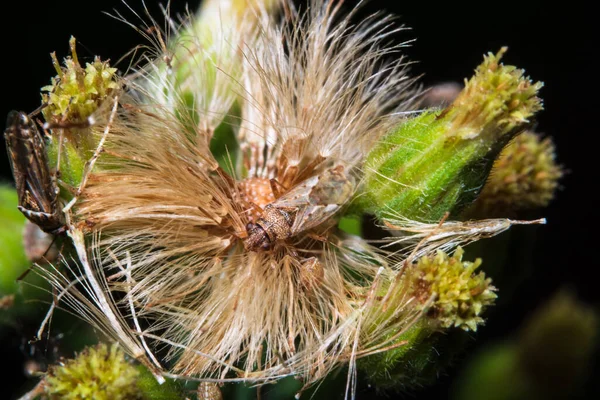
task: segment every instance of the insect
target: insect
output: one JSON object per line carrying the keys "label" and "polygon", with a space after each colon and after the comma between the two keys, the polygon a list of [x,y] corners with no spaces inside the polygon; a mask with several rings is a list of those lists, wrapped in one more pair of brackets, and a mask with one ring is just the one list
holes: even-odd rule
{"label": "insect", "polygon": [[198,400],[222,400],[223,396],[219,387],[216,383],[212,382],[201,382],[197,389],[197,396]]}
{"label": "insect", "polygon": [[65,222],[58,201],[59,189],[54,175],[50,170],[46,153],[44,140],[31,119],[24,112],[12,111],[7,116],[7,127],[4,134],[9,158],[17,190],[19,204],[18,209],[32,222],[37,225],[45,232],[55,235],[65,232]]}
{"label": "insect", "polygon": [[355,183],[353,178],[345,173],[343,166],[340,165],[307,179],[273,202],[266,205],[256,223],[249,223],[246,228],[249,236],[243,241],[246,250],[253,251],[270,248],[277,240],[284,240],[321,224],[334,214],[349,200],[354,191]]}

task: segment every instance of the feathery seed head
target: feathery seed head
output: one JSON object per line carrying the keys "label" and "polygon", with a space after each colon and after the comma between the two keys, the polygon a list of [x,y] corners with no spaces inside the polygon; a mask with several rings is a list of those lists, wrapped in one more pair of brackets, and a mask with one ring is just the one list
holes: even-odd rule
{"label": "feathery seed head", "polygon": [[[280,26],[268,18],[259,18],[257,34],[237,43],[238,57],[243,60],[242,76],[224,73],[218,59],[209,59],[220,78],[205,86],[184,83],[197,77],[188,72],[206,67],[195,58],[177,58],[193,47],[172,48],[171,75],[160,75],[165,60],[159,57],[132,80],[125,80],[126,91],[119,98],[120,107],[109,126],[100,122],[92,128],[99,138],[109,129],[102,156],[74,210],[76,221],[93,220],[92,262],[109,276],[108,288],[123,293],[123,307],[134,307],[135,317],[149,322],[144,338],[151,351],[169,344],[166,360],[177,375],[263,382],[290,374],[302,376],[308,384],[323,376],[335,366],[386,345],[392,335],[403,331],[417,318],[400,291],[379,328],[372,324],[383,305],[374,294],[398,273],[396,266],[359,238],[348,238],[336,229],[337,217],[356,191],[358,169],[366,152],[386,131],[395,118],[387,113],[406,107],[410,92],[403,59],[383,63],[384,57],[398,49],[383,46],[389,21],[372,18],[354,28],[346,18],[333,23],[337,8],[316,0],[305,17],[288,5],[291,20]],[[215,129],[230,108],[231,101],[202,101],[217,93],[236,94],[242,105],[238,161],[230,174],[220,167],[208,145]],[[190,90],[194,100],[194,124],[182,111],[187,103],[179,101],[174,108],[172,100]],[[374,330],[366,334],[361,332],[362,320]],[[199,38],[184,30],[192,44]]]}
{"label": "feathery seed head", "polygon": [[[94,142],[103,144],[95,153],[95,164],[65,212],[70,219],[69,232],[81,264],[69,269],[78,285],[53,268],[42,272],[61,294],[61,300],[108,335],[117,338],[129,354],[142,361],[155,375],[166,374],[192,379],[265,383],[285,376],[296,375],[310,385],[344,362],[350,364],[349,377],[354,377],[356,359],[403,346],[428,310],[436,310],[440,325],[476,329],[482,308],[492,303],[492,288],[482,275],[472,275],[478,264],[462,262],[460,250],[452,258],[443,253],[431,258],[431,250],[492,235],[508,228],[514,222],[503,220],[429,225],[416,222],[397,227],[411,234],[384,243],[403,246],[402,252],[375,246],[338,229],[338,222],[363,185],[363,179],[387,161],[380,151],[387,143],[403,148],[394,136],[412,123],[427,127],[421,133],[438,147],[439,162],[449,165],[430,184],[419,186],[418,174],[410,174],[413,203],[385,203],[386,209],[413,218],[416,205],[434,208],[429,217],[437,221],[455,202],[465,185],[458,178],[472,160],[444,150],[448,121],[437,112],[425,113],[402,126],[400,115],[411,105],[414,93],[399,46],[386,44],[393,31],[390,18],[373,16],[354,26],[333,1],[313,0],[303,15],[284,0],[285,20],[277,25],[264,9],[257,10],[251,26],[208,31],[195,25],[204,17],[179,26],[180,34],[169,40],[159,29],[146,29],[159,46],[147,63],[119,81],[123,88],[94,113],[95,121],[89,129]],[[217,132],[225,126],[237,142],[219,158],[211,149]],[[414,163],[425,167],[424,174],[439,166],[426,157]],[[415,266],[406,261],[405,250],[415,248],[414,257],[422,257]],[[480,148],[464,147],[478,157]],[[447,179],[451,189],[439,194]],[[384,136],[394,128],[391,140]]]}

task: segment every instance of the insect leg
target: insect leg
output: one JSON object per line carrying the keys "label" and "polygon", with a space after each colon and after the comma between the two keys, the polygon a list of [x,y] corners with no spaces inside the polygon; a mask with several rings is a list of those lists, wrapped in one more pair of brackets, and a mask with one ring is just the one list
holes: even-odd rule
{"label": "insect leg", "polygon": [[277,199],[283,195],[284,193],[288,191],[288,188],[287,188],[274,178],[269,180],[271,188],[271,189],[275,198]]}
{"label": "insect leg", "polygon": [[314,291],[314,289],[320,285],[324,278],[324,271],[323,266],[320,262],[317,257],[310,257],[303,261],[300,267],[299,273],[300,283],[304,289],[310,292]]}
{"label": "insect leg", "polygon": [[17,209],[20,211],[29,219],[37,220],[42,221],[47,221],[54,217],[54,214],[46,212],[36,211],[30,210],[25,208],[21,206],[17,206]]}

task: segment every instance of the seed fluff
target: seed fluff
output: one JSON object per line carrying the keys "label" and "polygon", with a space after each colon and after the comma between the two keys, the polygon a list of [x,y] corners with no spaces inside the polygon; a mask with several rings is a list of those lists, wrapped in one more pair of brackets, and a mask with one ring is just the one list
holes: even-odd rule
{"label": "seed fluff", "polygon": [[[347,393],[353,393],[356,359],[405,344],[399,339],[426,311],[399,282],[407,257],[340,231],[336,223],[358,188],[363,160],[371,148],[409,112],[417,93],[401,50],[407,44],[391,45],[392,38],[400,29],[390,17],[373,15],[354,25],[356,10],[342,16],[340,2],[313,0],[303,13],[284,0],[282,21],[275,22],[264,10],[251,10],[256,25],[214,33],[207,46],[190,19],[178,24],[169,18],[167,26],[181,33],[174,41],[153,22],[138,29],[158,44],[142,64],[121,79],[123,89],[113,100],[119,103],[110,118],[99,118],[92,128],[103,150],[69,214],[70,236],[75,240],[81,272],[73,266],[74,281],[56,270],[43,271],[72,310],[124,344],[124,349],[158,374],[210,381],[244,381],[260,384],[293,374],[310,386],[339,365],[350,364]],[[229,149],[225,164],[214,156],[209,147],[216,129],[229,117],[234,103],[240,103],[239,125],[234,127],[239,149]],[[424,238],[435,228],[422,230]]]}

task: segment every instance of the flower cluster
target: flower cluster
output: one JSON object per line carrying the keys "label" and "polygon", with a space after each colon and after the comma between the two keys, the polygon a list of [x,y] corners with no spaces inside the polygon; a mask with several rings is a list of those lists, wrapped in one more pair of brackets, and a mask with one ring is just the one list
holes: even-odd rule
{"label": "flower cluster", "polygon": [[495,162],[491,173],[478,199],[470,213],[491,216],[514,214],[520,210],[529,210],[549,205],[558,187],[558,182],[564,173],[561,167],[556,163],[554,145],[550,137],[543,138],[538,134],[531,131],[526,131],[514,139],[501,153],[499,157]]}
{"label": "flower cluster", "polygon": [[[289,1],[258,3],[244,10],[238,2],[207,2],[200,13],[179,25],[169,18],[173,32],[162,32],[154,22],[138,30],[157,45],[138,66],[122,77],[107,63],[97,59],[83,70],[77,59],[74,40],[63,69],[54,58],[58,76],[44,97],[47,126],[52,136],[48,151],[70,186],[61,192],[61,204],[76,263],[64,257],[64,270],[55,265],[37,269],[58,293],[40,332],[57,304],[72,311],[121,345],[127,353],[144,364],[161,382],[165,376],[222,382],[243,381],[261,385],[289,375],[299,377],[308,387],[340,365],[349,364],[349,391],[359,359],[403,347],[442,328],[458,327],[474,331],[483,321],[481,313],[496,297],[489,278],[474,272],[481,262],[463,262],[461,248],[451,256],[446,253],[458,245],[494,235],[516,223],[507,219],[476,221],[445,220],[479,189],[490,168],[473,169],[474,164],[490,165],[505,143],[519,132],[541,106],[537,93],[542,84],[532,82],[518,69],[498,63],[503,53],[488,56],[453,104],[446,110],[433,110],[411,117],[419,94],[401,51],[404,44],[389,44],[396,30],[392,18],[374,15],[354,24],[356,10],[344,16],[340,2],[313,0],[303,13]],[[392,237],[370,241],[343,228],[343,221],[372,213]],[[215,9],[228,23],[215,24]],[[274,9],[282,10],[281,21],[274,18]],[[84,142],[85,152],[74,151]]]}
{"label": "flower cluster", "polygon": [[413,295],[425,303],[434,292],[435,298],[429,311],[434,320],[438,322],[442,328],[457,327],[466,330],[476,331],[479,324],[484,323],[481,314],[485,307],[491,305],[497,296],[489,278],[482,272],[475,274],[475,270],[481,265],[482,261],[478,259],[474,262],[465,262],[461,260],[465,250],[459,247],[452,257],[441,251],[434,256],[425,256],[420,258],[409,273],[413,282],[414,291]]}
{"label": "flower cluster", "polygon": [[108,346],[104,343],[97,346],[87,348],[74,359],[66,361],[61,365],[54,366],[49,372],[45,380],[45,393],[47,398],[69,400],[92,398],[121,400],[141,398],[136,383],[139,373],[137,369],[126,360],[125,355],[116,345]]}

